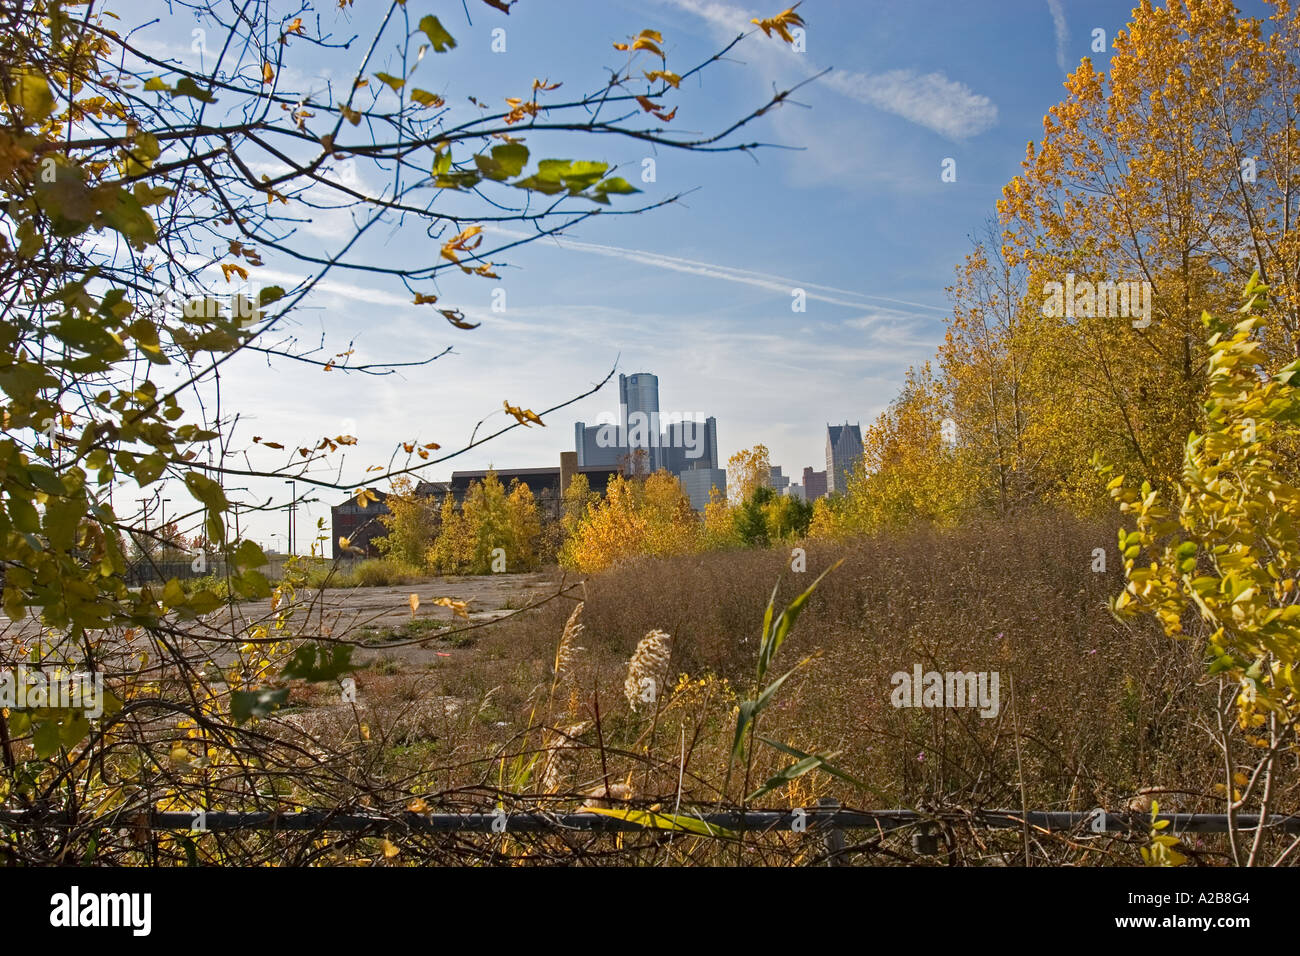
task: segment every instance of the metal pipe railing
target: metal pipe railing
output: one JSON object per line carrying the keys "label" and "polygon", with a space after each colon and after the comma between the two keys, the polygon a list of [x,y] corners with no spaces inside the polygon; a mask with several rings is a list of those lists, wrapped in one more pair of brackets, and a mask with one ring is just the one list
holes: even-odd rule
{"label": "metal pipe railing", "polygon": [[[245,829],[296,831],[312,830],[347,831],[404,829],[435,832],[534,833],[561,830],[608,832],[633,832],[656,828],[598,813],[548,813],[544,812],[440,813],[352,814],[321,810],[275,813],[263,811],[169,811],[90,818],[33,810],[0,811],[0,826],[18,829],[57,829],[75,826],[117,829],[142,826],[162,830],[231,831]],[[1043,831],[1144,832],[1152,826],[1149,814],[1088,812],[988,810],[923,812],[908,810],[855,811],[819,805],[805,809],[732,811],[678,814],[732,831],[786,831],[867,829],[881,831],[950,824],[997,829],[1029,827]],[[1168,833],[1222,833],[1230,828],[1227,814],[1161,813],[1155,819],[1169,821]],[[1300,816],[1270,815],[1264,829],[1287,833],[1300,833]],[[1259,826],[1258,814],[1238,814],[1234,819],[1237,830],[1253,830]]]}

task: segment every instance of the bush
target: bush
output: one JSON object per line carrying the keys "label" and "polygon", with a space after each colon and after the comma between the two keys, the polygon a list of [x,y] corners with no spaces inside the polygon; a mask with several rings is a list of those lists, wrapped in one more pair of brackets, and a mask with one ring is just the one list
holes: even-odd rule
{"label": "bush", "polygon": [[418,576],[412,569],[391,558],[362,560],[348,576],[349,582],[339,586],[357,586],[366,587],[389,586],[409,583]]}

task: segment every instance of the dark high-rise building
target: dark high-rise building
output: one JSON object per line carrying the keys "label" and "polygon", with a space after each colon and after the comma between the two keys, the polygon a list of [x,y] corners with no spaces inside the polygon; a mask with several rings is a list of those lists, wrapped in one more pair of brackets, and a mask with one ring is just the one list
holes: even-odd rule
{"label": "dark high-rise building", "polygon": [[803,469],[803,486],[805,493],[805,500],[810,502],[827,494],[827,472],[823,471],[819,472],[813,470],[812,466],[808,466]]}
{"label": "dark high-rise building", "polygon": [[701,468],[716,469],[720,467],[718,462],[716,418],[710,417],[703,421],[690,420],[669,423],[661,437],[660,450],[660,466],[674,474],[680,474],[688,470]]}
{"label": "dark high-rise building", "polygon": [[839,426],[827,425],[826,457],[827,469],[827,493],[846,493],[848,477],[854,472],[863,457],[863,444],[859,425],[851,425],[847,423]]}
{"label": "dark high-rise building", "polygon": [[575,426],[575,450],[578,456],[578,466],[614,468],[620,466],[620,459],[628,453],[622,442],[618,424],[588,426],[579,421]]}

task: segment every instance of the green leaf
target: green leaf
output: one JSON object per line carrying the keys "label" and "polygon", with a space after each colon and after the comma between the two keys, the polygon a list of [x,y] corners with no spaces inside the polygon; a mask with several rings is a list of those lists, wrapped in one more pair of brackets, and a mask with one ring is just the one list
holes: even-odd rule
{"label": "green leaf", "polygon": [[529,150],[521,144],[511,143],[492,147],[490,157],[480,154],[474,157],[475,163],[485,177],[498,181],[519,175],[528,160]]}
{"label": "green leaf", "polygon": [[430,15],[426,15],[419,21],[418,28],[427,36],[435,51],[439,53],[445,52],[455,47],[456,42],[441,24],[437,17]]}
{"label": "green leaf", "polygon": [[129,240],[136,249],[142,251],[147,245],[157,241],[156,227],[152,219],[132,194],[126,190],[115,186],[111,186],[106,189],[95,190],[103,222]]}
{"label": "green leaf", "polygon": [[202,589],[189,596],[187,604],[188,609],[196,615],[206,614],[224,605],[227,602],[212,590]]}
{"label": "green leaf", "polygon": [[38,759],[48,759],[57,753],[61,743],[60,726],[56,720],[43,720],[35,723],[32,741],[35,753]]}
{"label": "green leaf", "polygon": [[442,97],[420,88],[414,88],[410,93],[411,100],[424,107],[430,107],[441,105],[443,101]]}
{"label": "green leaf", "polygon": [[594,188],[594,192],[601,194],[609,193],[618,194],[628,194],[641,192],[642,191],[634,187],[621,177],[612,177],[599,181]]}
{"label": "green leaf", "polygon": [[9,514],[14,526],[18,531],[31,534],[38,534],[40,527],[40,519],[37,510],[28,499],[20,497],[9,497],[8,502]]}
{"label": "green leaf", "polygon": [[192,496],[209,510],[220,512],[228,508],[229,504],[222,487],[218,482],[199,472],[191,471],[186,473],[184,481],[187,488]]}
{"label": "green leaf", "polygon": [[823,579],[842,564],[844,559],[840,559],[828,568],[802,593],[787,606],[765,637],[760,649],[759,674],[764,674],[784,641],[788,636],[808,599]]}
{"label": "green leaf", "polygon": [[155,453],[143,457],[138,462],[132,472],[138,484],[142,487],[146,486],[159,478],[165,469],[167,463],[165,457]]}
{"label": "green leaf", "polygon": [[156,136],[146,131],[138,131],[131,144],[127,149],[126,172],[133,176],[147,171],[161,154],[161,148]]}
{"label": "green leaf", "polygon": [[173,609],[186,605],[187,597],[184,588],[178,579],[172,578],[167,581],[163,590],[162,601],[165,606]]}
{"label": "green leaf", "polygon": [[279,707],[287,703],[290,693],[289,688],[278,690],[265,689],[248,691],[233,691],[231,697],[231,714],[236,723],[241,724],[252,718],[262,718],[267,716]]}
{"label": "green leaf", "polygon": [[259,545],[250,539],[241,541],[233,557],[234,563],[241,568],[255,568],[267,565],[269,560]]}
{"label": "green leaf", "polygon": [[747,797],[747,802],[752,802],[775,789],[821,766],[823,762],[822,757],[815,755],[810,755],[795,763],[789,765],[769,779],[761,786]]}
{"label": "green leaf", "polygon": [[246,599],[255,600],[270,597],[271,589],[269,582],[261,572],[254,570],[247,570],[232,579],[232,585],[237,594]]}
{"label": "green leaf", "polygon": [[261,289],[258,294],[259,306],[265,306],[280,300],[286,295],[286,291],[283,287],[277,286],[266,286]]}
{"label": "green leaf", "polygon": [[755,715],[757,701],[747,700],[739,704],[737,722],[733,741],[732,760],[738,759],[743,751],[744,733]]}
{"label": "green leaf", "polygon": [[176,88],[170,92],[173,98],[181,96],[192,98],[205,103],[215,102],[215,97],[208,91],[202,90],[190,77],[183,77],[177,81]]}
{"label": "green leaf", "polygon": [[49,85],[45,78],[38,73],[22,71],[14,73],[5,97],[10,105],[21,111],[24,121],[30,123],[41,123],[53,112],[55,101]]}
{"label": "green leaf", "polygon": [[775,693],[786,680],[804,665],[805,661],[801,662],[774,681],[763,690],[757,699],[744,701],[740,703],[732,751],[733,758],[737,757],[742,753],[744,732],[761,711],[769,705]]}
{"label": "green leaf", "polygon": [[825,772],[867,791],[882,800],[887,800],[885,796],[864,782],[830,765],[825,762],[837,753],[822,755],[805,753],[793,747],[765,737],[757,736],[759,740],[768,745],[801,761],[815,756],[820,758],[819,768]]}
{"label": "green leaf", "polygon": [[305,644],[300,646],[281,673],[283,679],[301,679],[311,682],[321,682],[334,680],[342,674],[359,669],[357,665],[353,665],[350,660],[353,649],[351,645],[335,644],[331,646]]}
{"label": "green leaf", "polygon": [[758,678],[759,684],[764,680],[769,661],[769,656],[766,651],[771,631],[775,602],[780,586],[780,577],[778,576],[765,610],[759,645]]}
{"label": "green leaf", "polygon": [[478,172],[469,170],[459,171],[454,170],[437,177],[434,184],[437,188],[468,189],[477,185],[481,178]]}
{"label": "green leaf", "polygon": [[587,807],[583,811],[625,820],[651,829],[693,833],[704,836],[737,839],[738,835],[732,830],[708,823],[699,819],[679,814],[667,814],[634,809]]}
{"label": "green leaf", "polygon": [[91,190],[84,184],[82,171],[55,163],[53,168],[54,182],[46,182],[43,172],[37,176],[34,189],[38,205],[51,217],[57,236],[66,237],[78,234],[94,219],[95,213]]}
{"label": "green leaf", "polygon": [[87,737],[91,729],[88,719],[82,711],[74,709],[69,709],[61,712],[62,716],[59,722],[60,742],[64,748],[70,749]]}
{"label": "green leaf", "polygon": [[570,192],[575,194],[584,190],[596,183],[604,176],[608,169],[608,163],[589,161],[574,161],[562,175],[565,183]]}

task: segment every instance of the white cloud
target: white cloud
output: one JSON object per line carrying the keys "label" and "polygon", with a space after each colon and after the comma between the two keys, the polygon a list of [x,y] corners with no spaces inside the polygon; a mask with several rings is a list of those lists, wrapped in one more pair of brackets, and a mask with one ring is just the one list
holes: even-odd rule
{"label": "white cloud", "polygon": [[[891,302],[912,308],[947,313],[945,309],[911,301],[859,292],[782,276],[646,251],[581,241],[565,237],[555,237],[549,241],[564,249],[623,259],[654,267],[758,287],[787,294],[796,288],[804,288],[807,298],[835,305],[856,309],[864,307],[864,300]],[[509,238],[527,238],[530,234],[490,224],[486,232]]]}
{"label": "white cloud", "polygon": [[1069,39],[1069,30],[1061,0],[1046,0],[1053,19],[1056,44],[1056,55],[1058,66],[1063,72],[1067,70],[1066,59],[1066,49]]}
{"label": "white cloud", "polygon": [[[897,116],[952,139],[965,139],[982,132],[997,124],[998,108],[989,98],[938,71],[923,73],[907,68],[880,73],[833,71],[820,80],[834,90],[857,101]],[[707,21],[719,39],[732,39],[738,31],[752,29],[750,21],[753,14],[743,8],[715,0],[660,0]],[[820,72],[820,68],[810,63],[807,57],[791,55],[784,44],[768,43],[746,50],[746,55],[795,61],[809,76]],[[1058,25],[1058,47],[1060,43],[1061,21]],[[1049,1],[1059,6],[1059,0]]]}
{"label": "white cloud", "polygon": [[829,74],[823,82],[849,97],[895,115],[952,139],[965,139],[982,132],[997,124],[998,109],[988,97],[976,93],[964,84],[950,79],[940,72],[919,74],[911,70],[895,70],[879,74],[838,72]]}

